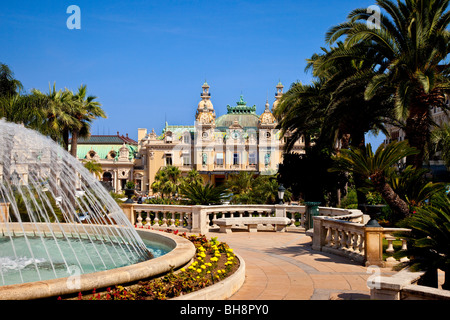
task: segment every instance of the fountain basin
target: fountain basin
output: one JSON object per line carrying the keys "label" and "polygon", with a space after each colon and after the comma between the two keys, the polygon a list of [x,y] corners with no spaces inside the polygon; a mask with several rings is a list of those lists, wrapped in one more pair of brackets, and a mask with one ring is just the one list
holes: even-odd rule
{"label": "fountain basin", "polygon": [[188,263],[195,255],[195,247],[190,241],[179,236],[158,231],[144,230],[136,230],[140,237],[145,241],[154,242],[173,249],[171,251],[159,257],[127,266],[91,273],[48,280],[31,282],[13,285],[0,286],[0,300],[28,300],[55,297],[102,288],[138,281],[144,279],[151,278],[168,272],[172,268],[178,268]]}

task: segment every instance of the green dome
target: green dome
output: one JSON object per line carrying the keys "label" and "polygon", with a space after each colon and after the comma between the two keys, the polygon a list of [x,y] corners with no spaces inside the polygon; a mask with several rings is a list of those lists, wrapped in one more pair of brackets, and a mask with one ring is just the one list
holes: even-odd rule
{"label": "green dome", "polygon": [[243,96],[241,95],[239,100],[234,107],[227,105],[227,114],[219,117],[216,120],[216,128],[222,131],[224,131],[230,127],[236,120],[245,130],[250,128],[257,129],[259,122],[259,118],[256,112],[256,106],[248,107],[246,103],[243,99]]}

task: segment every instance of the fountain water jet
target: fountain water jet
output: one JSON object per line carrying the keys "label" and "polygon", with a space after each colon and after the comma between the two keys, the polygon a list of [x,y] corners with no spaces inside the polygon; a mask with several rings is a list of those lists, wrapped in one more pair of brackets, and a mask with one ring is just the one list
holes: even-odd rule
{"label": "fountain water jet", "polygon": [[[0,120],[0,286],[12,284],[10,282],[23,283],[64,277],[73,265],[80,269],[82,273],[100,271],[124,266],[148,260],[152,255],[147,247],[115,201],[111,198],[106,190],[81,163],[52,140],[36,132],[19,125]],[[81,222],[80,214],[90,217]]]}

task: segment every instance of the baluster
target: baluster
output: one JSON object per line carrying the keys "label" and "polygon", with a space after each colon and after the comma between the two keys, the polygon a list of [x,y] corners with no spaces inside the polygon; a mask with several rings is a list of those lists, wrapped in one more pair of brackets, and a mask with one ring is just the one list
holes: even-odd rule
{"label": "baluster", "polygon": [[306,229],[305,226],[305,213],[300,213],[300,227],[301,227],[305,229]]}
{"label": "baluster", "polygon": [[153,221],[153,225],[155,226],[159,226],[159,212],[157,211],[155,211],[155,216]]}
{"label": "baluster", "polygon": [[167,212],[163,212],[163,216],[162,223],[161,227],[167,227]]}
{"label": "baluster", "polygon": [[331,247],[332,245],[332,240],[333,242],[332,236],[333,238],[332,232],[333,234],[331,227],[325,227],[327,231],[326,241],[325,239],[326,245],[324,246]]}
{"label": "baluster", "polygon": [[213,214],[213,223],[212,227],[215,228],[219,227],[217,226],[219,225],[215,224],[214,220],[217,219],[217,214],[215,211]]}
{"label": "baluster", "polygon": [[143,220],[141,215],[141,211],[138,212],[137,222],[136,226],[139,228],[143,226],[142,221]]}
{"label": "baluster", "polygon": [[172,228],[176,228],[175,223],[175,212],[171,212],[173,213],[170,213],[171,217],[169,220],[169,225],[170,223],[169,227]]}
{"label": "baluster", "polygon": [[407,240],[403,239],[401,239],[402,243],[402,247],[401,250],[406,251],[407,249]]}
{"label": "baluster", "polygon": [[293,212],[286,212],[286,215],[290,214],[290,223],[289,227],[296,227],[295,222],[296,222],[295,217],[295,213]]}
{"label": "baluster", "polygon": [[146,228],[150,228],[151,226],[151,222],[150,213],[148,210],[146,213],[147,215],[145,220],[146,220],[145,228],[146,226]]}
{"label": "baluster", "polygon": [[348,234],[347,238],[346,249],[352,254],[354,253],[353,242],[354,235],[353,233],[349,231]]}
{"label": "baluster", "polygon": [[184,218],[185,214],[184,212],[180,212],[179,222],[178,226],[181,228],[184,228]]}
{"label": "baluster", "polygon": [[339,248],[339,230],[336,228],[333,233],[334,233],[333,238],[334,238],[333,243],[333,248]]}
{"label": "baluster", "polygon": [[364,255],[365,253],[365,241],[363,236],[361,235],[359,235],[359,247],[358,247],[360,254]]}
{"label": "baluster", "polygon": [[192,214],[193,216],[192,212],[188,212],[190,213],[187,213],[187,229],[190,230],[192,229],[192,218],[193,220]]}
{"label": "baluster", "polygon": [[341,235],[340,245],[340,249],[345,250],[347,249],[348,234],[347,231],[343,230],[341,230],[341,233],[342,237]]}

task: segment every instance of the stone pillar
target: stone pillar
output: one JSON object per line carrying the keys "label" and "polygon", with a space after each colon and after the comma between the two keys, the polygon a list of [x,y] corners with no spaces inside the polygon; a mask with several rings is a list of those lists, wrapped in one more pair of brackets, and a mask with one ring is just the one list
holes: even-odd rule
{"label": "stone pillar", "polygon": [[317,251],[321,251],[321,249],[325,244],[327,230],[323,227],[323,219],[320,217],[313,217],[314,221],[313,238],[312,249]]}
{"label": "stone pillar", "polygon": [[286,209],[285,205],[275,205],[275,217],[286,217]]}
{"label": "stone pillar", "polygon": [[385,267],[385,263],[383,260],[382,251],[383,227],[365,227],[364,234],[365,232],[365,263],[367,267],[373,265],[381,267]]}
{"label": "stone pillar", "polygon": [[207,211],[201,206],[193,206],[192,217],[192,227],[191,232],[195,233],[206,234],[209,230],[209,220],[207,215]]}
{"label": "stone pillar", "polygon": [[134,226],[136,222],[135,220],[133,206],[134,208],[134,205],[129,203],[122,203],[121,206],[121,208],[124,213],[133,226]]}
{"label": "stone pillar", "polygon": [[9,209],[10,203],[8,202],[0,202],[0,223],[8,222],[9,220]]}

